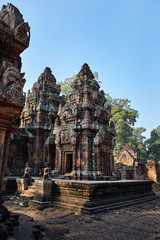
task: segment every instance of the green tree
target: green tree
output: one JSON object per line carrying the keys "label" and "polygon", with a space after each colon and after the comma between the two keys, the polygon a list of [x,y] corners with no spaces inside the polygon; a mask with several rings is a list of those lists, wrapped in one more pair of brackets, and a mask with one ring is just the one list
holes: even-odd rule
{"label": "green tree", "polygon": [[61,89],[61,93],[62,95],[66,95],[71,89],[71,85],[72,83],[76,78],[76,73],[75,75],[71,76],[73,77],[65,78],[65,80],[58,83],[59,84],[60,84]]}
{"label": "green tree", "polygon": [[147,155],[148,158],[152,158],[156,160],[156,162],[160,164],[160,126],[158,126],[158,127],[152,130],[151,133],[150,137],[146,142],[148,148]]}
{"label": "green tree", "polygon": [[137,127],[139,128],[133,128],[132,137],[131,137],[129,142],[128,144],[132,147],[134,151],[138,153],[138,156],[140,160],[140,162],[145,162],[147,158],[146,144],[145,140],[147,139],[143,136],[143,134],[146,130],[146,129],[142,127]]}
{"label": "green tree", "polygon": [[127,143],[132,147],[134,140],[134,129],[133,127],[139,115],[137,110],[132,109],[130,105],[131,101],[127,99],[113,98],[109,95],[107,93],[106,98],[106,107],[111,105],[112,109],[111,111],[112,115],[111,121],[113,121],[115,125],[116,133],[116,146],[114,150],[114,154],[115,158],[126,143]]}
{"label": "green tree", "polygon": [[[72,82],[76,79],[76,75],[75,73],[72,77],[66,78],[65,79],[65,80],[58,83],[59,85],[60,83],[61,89],[61,93],[62,95],[66,95],[71,89],[71,86]],[[98,72],[94,71],[96,72],[93,72],[93,74],[95,78],[95,81],[96,79],[99,83],[100,85],[101,83],[101,81],[98,81]]]}

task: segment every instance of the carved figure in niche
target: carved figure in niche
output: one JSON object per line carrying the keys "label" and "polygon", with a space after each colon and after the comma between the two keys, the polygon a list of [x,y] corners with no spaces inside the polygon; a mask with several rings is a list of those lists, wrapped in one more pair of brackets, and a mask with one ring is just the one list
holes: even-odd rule
{"label": "carved figure in niche", "polygon": [[60,125],[60,121],[58,117],[57,117],[54,124],[54,128],[56,128]]}
{"label": "carved figure in niche", "polygon": [[43,177],[44,180],[49,179],[50,179],[51,175],[51,168],[50,168],[48,163],[46,163],[45,166],[44,170]]}
{"label": "carved figure in niche", "polygon": [[71,143],[72,145],[76,145],[76,138],[77,134],[75,132],[71,137]]}
{"label": "carved figure in niche", "polygon": [[101,137],[100,130],[97,134],[97,143],[100,143],[101,139]]}
{"label": "carved figure in niche", "polygon": [[105,94],[103,90],[101,90],[101,96],[103,100],[102,100],[104,104],[106,101]]}
{"label": "carved figure in niche", "polygon": [[3,67],[1,72],[0,81],[0,86],[3,90],[3,94],[7,94],[7,100],[11,102],[14,102],[19,105],[23,105],[24,101],[23,90],[24,85],[26,80],[22,77],[24,77],[24,73],[20,73],[21,63],[21,58],[17,56],[16,60],[12,63],[4,61],[3,63]]}
{"label": "carved figure in niche", "polygon": [[57,134],[56,133],[55,144],[58,146],[60,146],[61,142],[61,133]]}
{"label": "carved figure in niche", "polygon": [[25,166],[25,168],[23,178],[30,178],[31,170],[31,166],[30,168],[28,161]]}
{"label": "carved figure in niche", "polygon": [[39,171],[39,176],[42,177],[43,177],[43,172],[41,168]]}
{"label": "carved figure in niche", "polygon": [[97,98],[97,92],[93,92],[92,97],[93,100],[96,100]]}
{"label": "carved figure in niche", "polygon": [[83,122],[86,123],[90,123],[91,121],[91,116],[89,111],[87,109],[84,115],[84,119]]}

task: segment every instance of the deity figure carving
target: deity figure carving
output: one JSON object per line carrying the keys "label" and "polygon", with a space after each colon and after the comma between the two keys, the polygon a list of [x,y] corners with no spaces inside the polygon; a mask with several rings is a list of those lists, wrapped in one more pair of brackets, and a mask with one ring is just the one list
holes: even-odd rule
{"label": "deity figure carving", "polygon": [[1,97],[5,98],[7,102],[11,102],[16,104],[22,106],[24,105],[25,97],[23,93],[23,88],[26,81],[24,77],[24,73],[20,73],[20,69],[18,69],[18,65],[17,61],[21,61],[20,57],[19,59],[16,60],[15,63],[6,62],[6,61],[3,62],[3,66],[0,78],[0,86],[3,92],[3,94]]}
{"label": "deity figure carving", "polygon": [[77,134],[75,132],[71,137],[71,144],[74,146],[76,146]]}
{"label": "deity figure carving", "polygon": [[23,178],[30,178],[31,172],[31,166],[30,168],[28,161],[25,166],[25,168]]}
{"label": "deity figure carving", "polygon": [[43,176],[44,181],[45,180],[50,179],[51,175],[51,168],[50,168],[48,163],[46,163],[45,166]]}

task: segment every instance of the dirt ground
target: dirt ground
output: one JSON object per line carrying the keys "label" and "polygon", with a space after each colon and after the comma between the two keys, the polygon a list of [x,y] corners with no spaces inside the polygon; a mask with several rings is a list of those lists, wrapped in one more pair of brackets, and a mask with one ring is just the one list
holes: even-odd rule
{"label": "dirt ground", "polygon": [[[43,210],[37,210],[18,206],[14,204],[10,201],[6,201],[4,204],[10,212],[18,213],[25,218],[26,215],[33,218],[35,222],[39,224],[41,229],[41,239],[46,240],[113,240],[147,240],[160,239],[160,197],[158,199],[148,202],[120,209],[92,215],[76,214],[70,211],[59,209],[50,208]],[[21,239],[25,240],[23,239],[31,240],[26,237]],[[25,224],[27,228],[27,221]]]}

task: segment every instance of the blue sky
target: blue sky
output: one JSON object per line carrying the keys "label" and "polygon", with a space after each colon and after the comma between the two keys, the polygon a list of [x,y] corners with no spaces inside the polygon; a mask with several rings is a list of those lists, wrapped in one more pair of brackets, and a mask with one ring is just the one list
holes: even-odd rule
{"label": "blue sky", "polygon": [[[19,8],[24,17],[25,21],[28,21],[31,28],[31,34],[30,47],[22,54],[23,70],[26,74],[25,76],[27,81],[24,90],[30,89],[46,66],[50,67],[57,80],[61,82],[65,78],[77,73],[80,69],[83,63],[87,62],[92,70],[99,72],[99,80],[102,81],[101,89],[115,98],[128,98],[131,102],[131,106],[139,111],[139,117],[136,124],[137,127],[144,126],[147,130],[145,135],[149,137],[150,131],[160,125],[160,96],[159,92],[160,86],[160,29],[159,25],[160,21],[160,0],[57,0],[10,0],[12,4]],[[9,1],[1,0],[0,7]]]}

